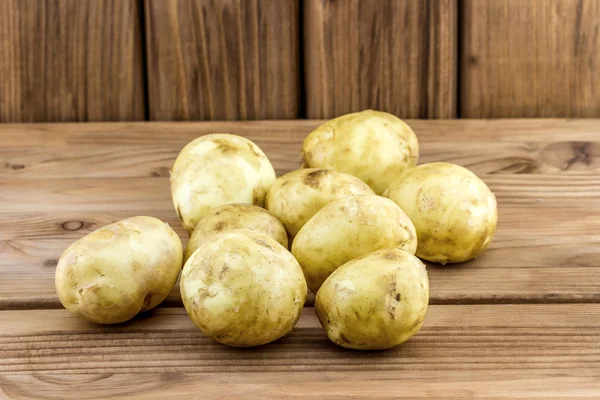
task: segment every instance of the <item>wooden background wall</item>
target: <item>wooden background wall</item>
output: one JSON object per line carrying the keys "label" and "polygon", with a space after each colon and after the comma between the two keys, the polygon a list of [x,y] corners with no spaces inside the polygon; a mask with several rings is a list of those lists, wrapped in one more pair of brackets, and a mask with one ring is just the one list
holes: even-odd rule
{"label": "wooden background wall", "polygon": [[0,122],[159,120],[220,120],[324,118],[367,108],[386,110],[405,118],[600,117],[600,0],[0,0]]}

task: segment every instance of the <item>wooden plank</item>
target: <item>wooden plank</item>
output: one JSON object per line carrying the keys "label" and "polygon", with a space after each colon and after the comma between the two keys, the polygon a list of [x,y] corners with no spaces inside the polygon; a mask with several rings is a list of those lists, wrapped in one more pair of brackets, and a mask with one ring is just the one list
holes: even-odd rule
{"label": "wooden plank", "polygon": [[456,94],[457,76],[456,55],[457,33],[457,0],[398,0],[394,1],[326,0],[308,0],[304,2],[305,62],[306,97],[308,118],[330,118],[343,114],[370,108],[391,112],[401,117],[412,118],[454,118],[456,114]]}
{"label": "wooden plank", "polygon": [[[92,211],[99,208],[92,206],[89,211],[71,202],[65,210],[50,209],[46,210],[41,209],[24,212],[13,211],[0,214],[0,240],[14,241],[31,240],[43,241],[58,240],[75,240],[88,233],[103,226],[127,217],[133,212],[142,214],[152,214],[170,224],[183,240],[187,240],[187,234],[178,221],[166,194],[164,201],[165,208],[144,208],[140,206],[132,210],[125,210],[123,206],[116,210]],[[585,236],[595,232],[600,233],[600,204],[573,208],[542,206],[533,208],[527,205],[505,206],[501,203],[498,210],[502,216],[501,227],[496,237],[504,247],[519,247],[513,238],[518,237],[528,237],[532,240],[545,238],[547,242],[564,236],[577,237]],[[558,241],[550,243],[568,245],[571,239],[566,238],[562,242]],[[588,212],[582,213],[583,207]]]}
{"label": "wooden plank", "polygon": [[[182,146],[200,134],[217,131],[234,132],[250,138],[263,147],[280,175],[299,166],[299,150],[303,138],[319,121],[245,122],[97,124],[0,125],[0,167],[0,207],[0,309],[61,307],[53,289],[54,270],[58,257],[71,242],[101,226],[132,215],[154,215],[170,223],[186,242],[186,237],[172,208],[167,173]],[[465,165],[481,175],[498,197],[500,221],[498,231],[490,249],[481,258],[460,266],[429,266],[432,303],[501,303],[598,302],[600,282],[600,201],[599,121],[595,120],[528,120],[520,121],[499,120],[495,121],[409,121],[419,136],[423,161],[445,160]],[[181,305],[176,287],[166,305]]]}
{"label": "wooden plank", "polygon": [[298,32],[299,10],[298,0],[181,0],[175,1],[145,0],[148,65],[149,111],[151,120],[208,120],[289,119],[298,117],[299,69],[299,36]]}
{"label": "wooden plank", "polygon": [[600,359],[600,305],[572,305],[431,306],[423,329],[408,342],[395,349],[375,352],[358,352],[341,349],[328,341],[311,308],[306,308],[294,332],[273,344],[252,349],[233,349],[214,343],[193,326],[183,309],[161,309],[131,322],[115,326],[103,326],[86,323],[63,310],[1,311],[0,317],[0,393],[13,398],[58,398],[62,399],[87,397],[134,398],[154,399],[192,397],[201,391],[203,398],[326,398],[341,399],[351,395],[362,399],[421,398],[510,398],[521,397],[543,399],[554,397],[563,399],[594,398],[600,394],[600,373],[597,367]]}
{"label": "wooden plank", "polygon": [[[551,208],[547,207],[531,209],[525,206],[506,207],[500,206],[502,222],[492,246],[485,255],[474,261],[460,266],[445,266],[429,265],[429,274],[432,288],[431,303],[446,303],[583,302],[600,301],[600,295],[597,290],[600,283],[599,275],[600,255],[598,248],[600,241],[600,207],[565,211],[563,207]],[[153,215],[169,223],[179,234],[185,245],[187,237],[170,205],[170,199],[165,199],[165,209],[142,209],[126,211],[53,211],[22,213],[11,213],[0,217],[0,248],[4,252],[0,262],[3,279],[0,283],[0,309],[29,308],[55,308],[60,306],[53,287],[54,268],[60,255],[70,243],[97,228],[134,214]],[[181,305],[178,286],[166,301],[165,305]],[[66,208],[78,209],[75,204]],[[312,296],[308,303],[312,304]]]}
{"label": "wooden plank", "polygon": [[0,122],[108,121],[129,120],[143,120],[145,111],[140,16],[139,1],[101,0],[0,0],[0,108]]}
{"label": "wooden plank", "polygon": [[[53,211],[120,211],[137,212],[150,210],[161,211],[171,210],[172,204],[168,178],[164,177],[149,178],[123,178],[49,179],[45,180],[29,179],[20,181],[9,179],[0,179],[0,211],[9,212]],[[520,206],[527,205],[545,208],[572,207],[581,211],[597,205],[600,194],[600,174],[588,175],[517,175],[482,175],[483,179],[494,192],[501,206]]]}
{"label": "wooden plank", "polygon": [[[507,217],[500,226],[491,248],[477,260],[457,266],[428,265],[432,304],[600,302],[600,295],[597,290],[600,285],[600,237],[598,233],[600,212],[598,208],[592,211],[589,226],[582,210],[576,220],[569,222],[568,217],[552,219],[552,215],[559,215],[558,209],[549,214],[542,210],[529,218],[536,218],[536,225],[529,230],[527,217],[519,223],[519,215],[525,215],[528,211],[512,212],[501,208],[500,214]],[[0,221],[0,232],[20,223],[31,223],[31,227],[23,229],[6,239],[0,239],[0,249],[3,255],[0,264],[3,278],[0,282],[0,309],[54,308],[61,307],[54,291],[54,269],[61,254],[72,242],[99,226],[136,214],[149,214],[158,216],[176,228],[185,243],[187,239],[173,212],[132,212],[82,213],[57,212],[50,216],[21,217],[10,215]],[[181,306],[179,290],[176,286],[164,305]],[[548,234],[555,222],[557,229]],[[519,226],[514,232],[509,226]],[[312,296],[307,304],[312,304]]]}
{"label": "wooden plank", "polygon": [[525,398],[529,400],[547,400],[554,397],[565,400],[597,398],[598,377],[595,371],[582,369],[562,377],[548,369],[501,371],[487,370],[483,373],[475,374],[463,371],[442,371],[430,372],[413,369],[401,373],[380,371],[375,372],[365,371],[351,375],[346,372],[280,372],[258,373],[191,373],[173,372],[133,374],[98,374],[62,375],[47,373],[8,375],[0,377],[6,395],[13,398],[34,399],[42,393],[45,399],[78,400],[83,395],[93,398],[160,400],[170,399],[193,398],[202,392],[202,399],[231,400],[243,398],[248,400],[285,399],[291,398],[305,400],[312,399],[345,400],[349,399],[388,400],[425,398],[430,400],[505,399]]}
{"label": "wooden plank", "polygon": [[[576,235],[565,241],[559,234],[541,239],[530,236],[515,235],[508,238],[501,236],[501,230],[492,247],[482,258],[461,266],[443,267],[430,264],[428,268],[431,285],[431,303],[436,304],[469,303],[594,302],[600,301],[597,288],[600,283],[598,279],[598,264],[600,254],[597,250],[600,238],[593,235]],[[56,308],[60,306],[53,287],[54,268],[61,253],[70,243],[100,225],[117,220],[128,214],[98,217],[97,225],[92,222],[95,218],[73,219],[72,215],[46,224],[57,226],[58,233],[49,239],[43,239],[47,234],[30,232],[31,239],[13,239],[0,241],[4,256],[0,262],[3,278],[1,286],[0,309],[45,308]],[[181,305],[178,286],[166,300],[165,305]],[[164,218],[170,224],[177,224],[176,217]],[[81,231],[71,232],[66,229],[76,229],[82,225]],[[173,225],[179,231],[183,232],[177,225]],[[312,296],[307,303],[312,304]]]}
{"label": "wooden plank", "polygon": [[[280,174],[298,167],[301,161],[300,152],[302,140],[323,121],[251,121],[245,122],[161,123],[130,123],[27,125],[0,125],[2,148],[0,152],[0,178],[44,178],[105,177],[166,177],[179,150],[187,143],[200,135],[215,132],[226,132],[244,135],[257,143],[266,153]],[[496,175],[522,173],[532,174],[567,173],[582,173],[600,170],[600,142],[598,138],[600,120],[589,119],[573,120],[550,119],[546,120],[526,119],[522,120],[451,120],[437,121],[407,120],[418,135],[421,148],[420,162],[445,161],[467,166],[478,174]]]}
{"label": "wooden plank", "polygon": [[463,26],[461,64],[461,116],[471,118],[518,117],[600,117],[600,37],[598,26],[600,15],[600,2],[593,0],[566,1],[562,0],[496,0],[492,1],[464,0],[462,14]]}

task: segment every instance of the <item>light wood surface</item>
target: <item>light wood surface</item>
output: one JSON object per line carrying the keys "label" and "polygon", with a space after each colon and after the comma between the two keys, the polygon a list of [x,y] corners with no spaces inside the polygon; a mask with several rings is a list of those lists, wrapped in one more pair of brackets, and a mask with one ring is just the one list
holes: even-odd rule
{"label": "light wood surface", "polygon": [[202,394],[202,398],[214,399],[315,398],[405,399],[418,397],[454,399],[475,398],[595,398],[600,392],[600,305],[587,305],[545,305],[431,306],[422,331],[404,345],[390,351],[360,352],[341,349],[328,341],[311,308],[306,308],[297,326],[290,335],[272,344],[254,349],[234,349],[215,344],[195,328],[182,309],[160,309],[133,322],[115,326],[100,326],[84,322],[63,310],[37,311],[0,311],[0,373],[0,392],[13,398],[31,398],[43,393],[45,398],[76,399],[84,393],[91,398],[122,398],[159,399]]}
{"label": "light wood surface", "polygon": [[298,117],[299,97],[299,5],[298,0],[181,0],[175,1],[145,0],[149,108],[150,120],[248,120]]}
{"label": "light wood surface", "polygon": [[265,150],[280,175],[299,166],[301,141],[321,121],[284,121],[177,123],[123,123],[0,125],[0,381],[0,398],[37,399],[121,398],[126,399],[159,399],[199,397],[210,399],[312,399],[397,399],[428,398],[437,399],[584,399],[600,397],[600,147],[600,120],[408,121],[421,141],[421,162],[450,161],[469,167],[485,180],[498,197],[499,229],[489,250],[477,260],[457,266],[427,265],[431,284],[431,304],[423,330],[406,344],[385,352],[356,352],[341,349],[328,342],[311,308],[312,296],[295,331],[277,343],[254,349],[232,349],[213,343],[195,328],[180,305],[177,287],[161,308],[118,326],[99,326],[81,320],[62,309],[54,292],[54,269],[59,256],[70,243],[102,225],[136,214],[154,215],[168,222],[187,241],[172,209],[168,181],[169,170],[180,148],[195,137],[210,132],[233,132],[253,139]]}
{"label": "light wood surface", "polygon": [[[553,199],[557,206],[536,205],[536,199],[517,199],[525,204],[499,207],[501,223],[491,248],[477,260],[457,266],[442,266],[431,264],[428,270],[432,288],[431,303],[579,302],[600,300],[600,250],[600,208],[592,198],[584,198],[578,208],[562,211],[571,205],[564,199]],[[171,224],[186,242],[186,234],[179,223],[168,198],[156,201],[139,193],[153,194],[147,189],[168,185],[167,179],[142,185],[103,186],[93,179],[94,188],[82,199],[75,189],[58,188],[67,195],[55,196],[51,193],[37,192],[16,185],[15,197],[7,199],[5,192],[0,197],[0,201],[17,201],[22,196],[39,200],[25,203],[22,208],[41,209],[33,213],[24,211],[0,214],[0,249],[4,252],[0,262],[3,278],[0,282],[0,309],[42,307],[59,307],[53,286],[54,268],[60,255],[70,243],[101,226],[132,215],[154,215]],[[177,287],[168,301],[168,305],[181,305]],[[114,203],[114,197],[103,195],[104,192],[124,191]],[[48,210],[46,204],[48,200],[59,204],[54,211]],[[560,190],[570,190],[565,184]],[[70,201],[75,193],[75,201]]]}
{"label": "light wood surface", "polygon": [[600,117],[600,38],[598,23],[600,16],[600,3],[596,0],[505,0],[483,1],[479,0],[464,0],[461,12],[462,19],[460,89],[460,116],[469,118],[520,117]]}
{"label": "light wood surface", "polygon": [[7,375],[0,378],[6,394],[17,399],[38,399],[41,392],[46,399],[79,400],[84,393],[86,398],[101,399],[169,399],[196,398],[220,400],[308,399],[355,400],[372,399],[418,399],[449,400],[482,399],[509,400],[516,399],[545,400],[556,398],[563,400],[586,399],[598,399],[598,375],[595,369],[579,369],[576,374],[558,374],[547,369],[503,370],[465,371],[443,370],[432,372],[417,369],[389,372],[381,371],[373,372],[364,370],[354,374],[346,372],[280,372],[258,373],[188,373],[176,372],[129,374],[95,374],[65,375],[42,373],[22,375]]}
{"label": "light wood surface", "polygon": [[[172,208],[168,179],[168,172],[180,148],[200,134],[211,132],[233,132],[249,137],[263,148],[280,174],[299,167],[301,141],[320,121],[271,121],[267,122],[146,123],[110,124],[5,125],[0,127],[0,141],[4,144],[0,155],[0,227],[0,272],[0,309],[55,308],[60,306],[53,287],[54,268],[61,253],[71,242],[108,223],[133,215],[154,215],[170,223],[186,242],[186,236]],[[496,236],[489,250],[477,260],[458,266],[429,265],[432,304],[587,302],[600,301],[600,146],[597,138],[600,133],[600,122],[596,120],[498,120],[494,121],[409,121],[417,133],[421,144],[421,162],[447,161],[465,165],[480,175],[497,195],[500,219]],[[166,305],[181,305],[176,287]]]}
{"label": "light wood surface", "polygon": [[127,0],[0,0],[0,122],[108,121],[143,120],[145,112],[141,30],[141,10],[139,1]]}
{"label": "light wood surface", "polygon": [[304,4],[304,66],[308,118],[331,118],[346,113],[371,108],[388,111],[405,118],[452,118],[456,116],[456,90],[457,68],[456,52],[457,36],[457,0],[397,0],[393,1],[329,0],[306,0]]}

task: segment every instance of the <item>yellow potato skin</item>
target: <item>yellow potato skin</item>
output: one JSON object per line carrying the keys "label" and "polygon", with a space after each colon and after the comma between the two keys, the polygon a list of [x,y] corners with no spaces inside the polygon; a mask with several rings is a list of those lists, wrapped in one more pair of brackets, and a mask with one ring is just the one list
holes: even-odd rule
{"label": "yellow potato skin", "polygon": [[306,283],[300,267],[291,254],[281,245],[266,235],[251,230],[234,230],[217,235],[205,242],[193,254],[184,266],[180,282],[181,294],[186,311],[192,320],[206,335],[223,344],[236,347],[257,346],[271,342],[289,333],[299,319],[306,298],[307,290]]}
{"label": "yellow potato skin", "polygon": [[175,232],[165,223],[153,217],[139,216],[126,219],[103,227],[80,239],[67,248],[59,260],[55,275],[55,288],[61,302],[67,310],[92,322],[103,324],[114,324],[129,320],[140,312],[154,308],[166,298],[175,284],[181,270],[183,253],[181,241]]}
{"label": "yellow potato skin", "polygon": [[313,168],[307,168],[290,172],[278,178],[272,186],[267,195],[265,203],[266,208],[282,222],[291,238],[295,237],[304,224],[322,208],[333,200],[353,195],[370,195],[374,194],[368,185],[354,176],[332,170]]}
{"label": "yellow potato skin", "polygon": [[196,226],[185,249],[184,256],[185,263],[193,253],[200,245],[214,236],[223,232],[236,229],[248,229],[262,233],[270,237],[275,240],[287,249],[288,245],[288,240],[286,231],[283,225],[276,217],[272,215],[266,210],[257,206],[242,204],[228,204],[212,209]]}
{"label": "yellow potato skin", "polygon": [[394,201],[404,210],[414,223],[418,238],[417,256],[429,261],[443,263],[455,263],[467,261],[476,257],[488,247],[496,230],[497,220],[497,206],[495,196],[483,181],[466,168],[448,163],[439,162],[422,165],[407,171],[394,183],[388,188],[384,195]]}
{"label": "yellow potato skin", "polygon": [[353,259],[368,253],[385,248],[401,248],[414,255],[417,245],[417,237],[413,224],[400,207],[390,200],[376,195],[365,196],[350,196],[331,202],[314,215],[301,229],[292,244],[292,253],[301,265],[309,288],[315,294],[328,276],[340,266]]}
{"label": "yellow potato skin", "polygon": [[417,164],[419,152],[418,140],[414,132],[404,121],[388,113],[370,110],[340,116],[325,123],[310,133],[304,141],[302,149],[305,166],[310,167],[332,169],[353,175],[361,179],[371,187],[376,194],[381,194],[405,170]]}
{"label": "yellow potato skin", "polygon": [[258,146],[249,140],[239,136],[222,133],[216,133],[199,137],[186,145],[178,155],[171,172],[171,191],[175,209],[185,229],[191,234],[198,221],[208,213],[212,208],[225,204],[239,203],[263,206],[266,194],[276,178],[274,169],[264,153]]}
{"label": "yellow potato skin", "polygon": [[325,282],[317,293],[315,301],[315,312],[329,339],[337,345],[347,348],[361,350],[374,350],[391,348],[403,343],[419,331],[423,323],[429,302],[429,282],[425,266],[420,260],[408,252],[398,249],[382,249],[368,254],[348,262],[336,270]]}

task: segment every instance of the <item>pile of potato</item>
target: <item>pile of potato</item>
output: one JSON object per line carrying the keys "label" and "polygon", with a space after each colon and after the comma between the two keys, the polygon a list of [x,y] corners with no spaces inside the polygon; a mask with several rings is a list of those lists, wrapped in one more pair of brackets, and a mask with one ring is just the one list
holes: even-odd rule
{"label": "pile of potato", "polygon": [[282,337],[291,331],[302,313],[308,289],[316,294],[314,309],[330,340],[341,346],[354,349],[389,349],[407,340],[421,328],[428,307],[429,285],[426,268],[419,258],[444,264],[471,260],[487,248],[496,229],[497,214],[495,197],[483,181],[464,167],[446,163],[417,164],[419,149],[416,135],[406,123],[391,114],[369,110],[337,117],[314,130],[305,140],[302,149],[305,167],[278,177],[264,152],[250,140],[230,134],[211,134],[200,137],[182,148],[170,174],[173,204],[182,224],[191,236],[184,252],[179,238],[168,225],[152,217],[132,217],[99,229],[71,245],[61,257],[56,270],[56,289],[61,302],[68,310],[93,322],[109,324],[122,322],[158,305],[170,293],[181,271],[180,286],[182,300],[189,317],[206,335],[223,344],[242,347],[262,345]]}

